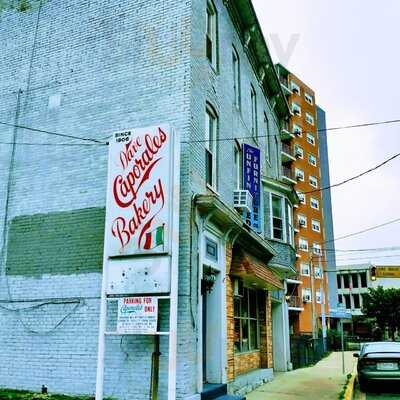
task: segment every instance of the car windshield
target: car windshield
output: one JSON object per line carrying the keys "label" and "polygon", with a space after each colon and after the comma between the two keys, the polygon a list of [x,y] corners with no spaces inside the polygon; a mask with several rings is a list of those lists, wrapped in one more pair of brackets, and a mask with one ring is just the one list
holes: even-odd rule
{"label": "car windshield", "polygon": [[370,353],[376,353],[383,352],[381,353],[394,352],[400,352],[400,343],[387,342],[383,342],[381,343],[372,343],[364,345],[363,350],[363,354]]}

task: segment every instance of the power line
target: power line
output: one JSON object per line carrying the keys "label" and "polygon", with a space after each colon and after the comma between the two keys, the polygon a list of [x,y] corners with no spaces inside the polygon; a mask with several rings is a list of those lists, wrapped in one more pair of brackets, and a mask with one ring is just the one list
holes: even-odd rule
{"label": "power line", "polygon": [[340,253],[347,252],[383,252],[396,250],[400,250],[400,246],[394,246],[390,247],[372,248],[352,249],[346,249],[348,250],[340,249],[335,249],[323,248],[321,249],[327,252],[342,252]]}
{"label": "power line", "polygon": [[96,139],[83,137],[76,136],[62,133],[54,132],[36,128],[33,128],[28,126],[16,124],[8,123],[0,121],[0,125],[8,126],[10,127],[28,130],[39,133],[42,133],[67,138],[80,140],[87,141],[104,144],[105,143],[101,141]]}
{"label": "power line", "polygon": [[20,142],[0,142],[0,145],[13,145],[34,146],[106,146],[109,144],[105,143],[40,143]]}
{"label": "power line", "polygon": [[321,188],[308,191],[304,192],[300,192],[298,193],[305,194],[309,194],[326,190],[336,187],[340,186],[363,176],[376,170],[395,159],[400,156],[400,153],[397,153],[374,167],[371,168],[361,173],[347,179],[338,183]]}
{"label": "power line", "polygon": [[322,242],[319,242],[319,244],[322,244],[334,242],[340,240],[354,236],[373,230],[377,229],[381,227],[389,225],[397,222],[400,221],[400,218],[398,218],[384,223],[367,228],[363,230],[346,235],[336,238]]}
{"label": "power line", "polygon": [[386,258],[391,258],[400,257],[400,254],[393,254],[395,255],[379,256],[373,257],[375,256],[369,257],[358,257],[341,259],[337,260],[338,262],[356,260],[368,260]]}

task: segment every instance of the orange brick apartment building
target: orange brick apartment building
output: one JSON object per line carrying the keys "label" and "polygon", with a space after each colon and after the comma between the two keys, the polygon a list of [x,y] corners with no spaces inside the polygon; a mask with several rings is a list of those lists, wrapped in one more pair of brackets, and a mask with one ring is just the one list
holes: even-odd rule
{"label": "orange brick apartment building", "polygon": [[288,101],[292,114],[287,124],[282,143],[282,169],[288,180],[292,180],[300,200],[299,206],[294,210],[295,232],[295,240],[297,252],[296,266],[298,273],[298,277],[287,281],[287,298],[289,305],[289,317],[291,334],[311,334],[318,335],[319,330],[325,330],[328,311],[328,288],[327,275],[324,271],[326,263],[323,244],[325,240],[321,189],[321,173],[328,173],[321,170],[319,146],[319,135],[317,125],[317,109],[314,91],[279,63],[277,67],[280,80]]}

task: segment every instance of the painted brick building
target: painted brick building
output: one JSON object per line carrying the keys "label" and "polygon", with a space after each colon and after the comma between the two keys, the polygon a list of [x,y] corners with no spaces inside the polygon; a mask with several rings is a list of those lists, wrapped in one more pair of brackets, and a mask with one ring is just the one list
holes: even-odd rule
{"label": "painted brick building", "polygon": [[[3,142],[0,146],[0,235],[2,239],[0,294],[0,387],[38,390],[45,384],[52,393],[94,394],[95,384],[107,166],[107,146],[103,144],[112,131],[169,122],[178,133],[181,144],[181,201],[180,212],[177,399],[199,399],[207,383],[228,384],[230,392],[244,393],[262,380],[271,379],[273,370],[287,370],[290,366],[287,304],[284,299],[285,279],[295,274],[293,206],[298,200],[291,183],[284,179],[281,169],[281,126],[290,113],[250,0],[141,1],[97,0],[89,2],[44,0],[29,3],[29,7],[3,7],[0,14],[2,53],[0,92],[0,118]],[[137,400],[149,398],[153,336],[124,336],[107,338],[105,396]],[[243,178],[243,147],[245,143],[260,149],[261,189],[258,219],[245,224],[243,213],[234,208],[233,191],[245,189]],[[161,338],[159,396],[166,399],[168,339]],[[167,325],[167,308],[160,307],[160,325]],[[211,276],[216,279],[208,291],[203,288]]]}

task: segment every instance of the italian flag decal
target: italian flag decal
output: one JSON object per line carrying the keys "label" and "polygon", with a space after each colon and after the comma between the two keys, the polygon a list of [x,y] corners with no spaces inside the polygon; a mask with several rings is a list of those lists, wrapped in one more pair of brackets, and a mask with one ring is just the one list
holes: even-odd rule
{"label": "italian flag decal", "polygon": [[154,230],[150,232],[146,233],[145,238],[144,249],[149,250],[157,247],[164,244],[164,225],[161,225]]}

